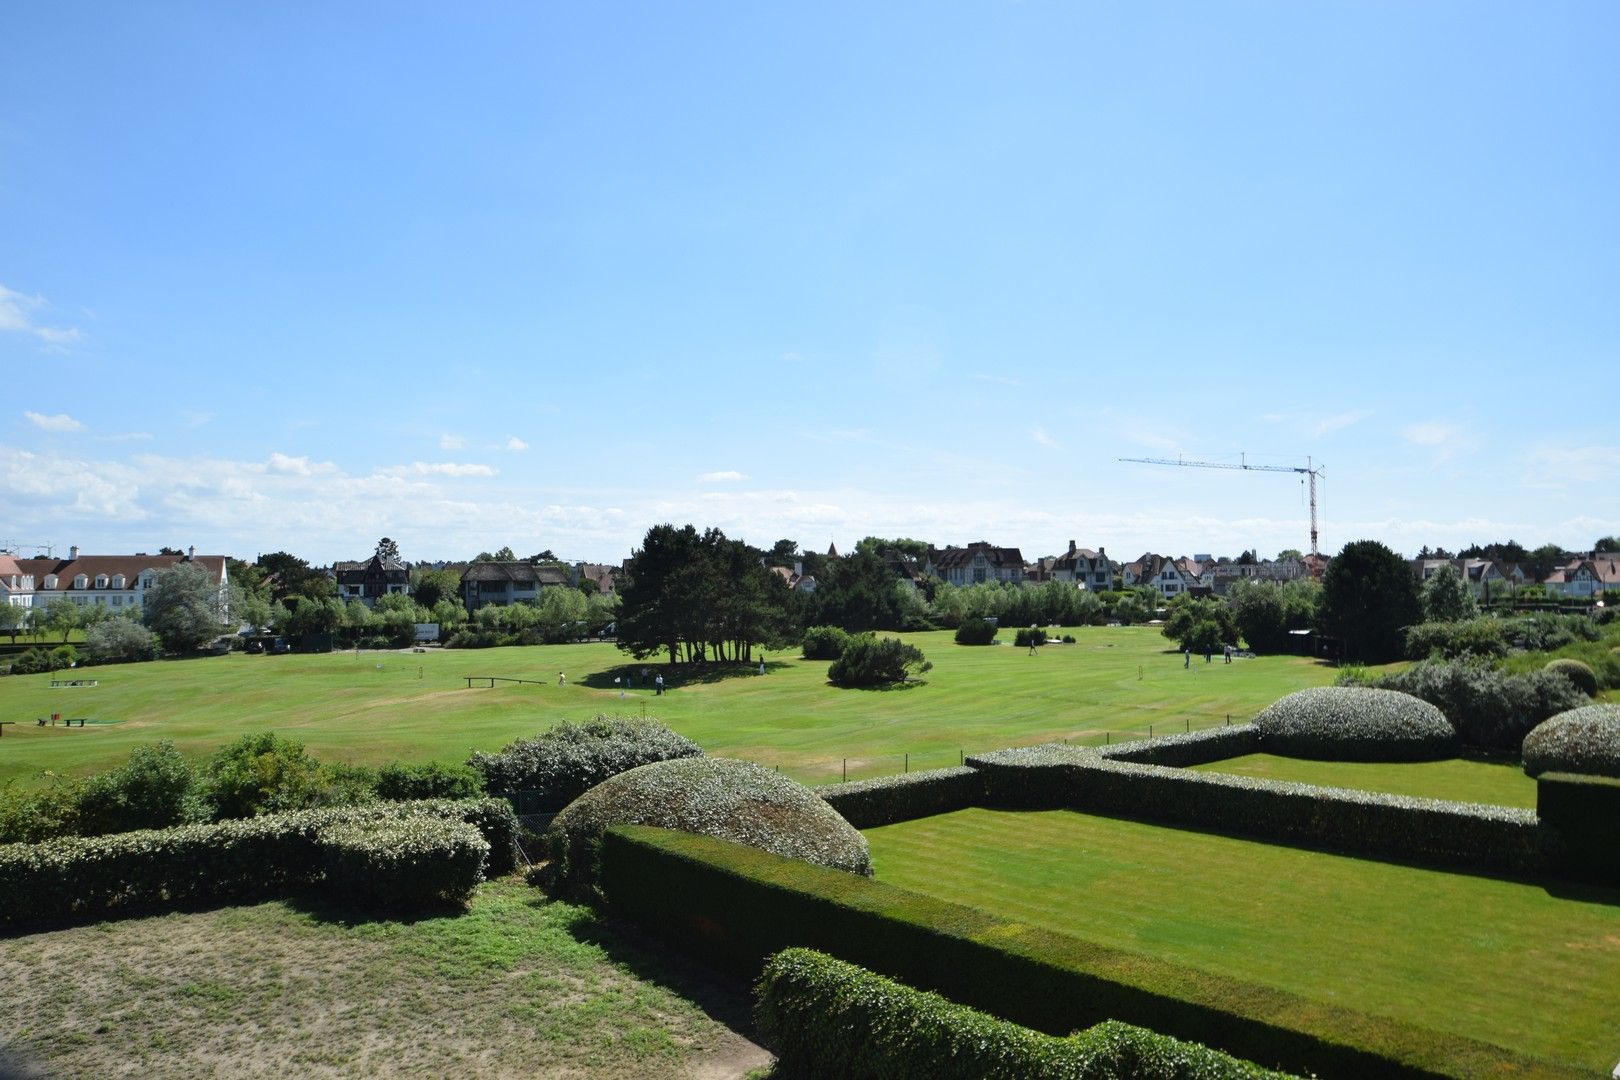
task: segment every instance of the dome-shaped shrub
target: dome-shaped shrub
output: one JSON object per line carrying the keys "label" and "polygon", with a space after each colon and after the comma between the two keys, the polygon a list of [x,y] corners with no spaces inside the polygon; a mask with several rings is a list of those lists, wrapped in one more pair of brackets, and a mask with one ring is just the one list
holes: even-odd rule
{"label": "dome-shaped shrub", "polygon": [[1595,697],[1599,689],[1597,676],[1589,665],[1579,660],[1571,658],[1558,658],[1545,665],[1545,670],[1563,676],[1589,697]]}
{"label": "dome-shaped shrub", "polygon": [[1524,771],[1532,777],[1546,772],[1567,772],[1620,778],[1620,704],[1593,704],[1561,713],[1541,723],[1526,736],[1522,749]]}
{"label": "dome-shaped shrub", "polygon": [[551,880],[566,893],[590,895],[596,875],[601,835],[611,826],[622,824],[652,825],[712,836],[834,868],[870,876],[870,859],[866,839],[820,797],[806,787],[755,764],[731,759],[702,757],[671,760],[645,765],[620,774],[589,790],[558,814],[546,836],[552,858]]}
{"label": "dome-shaped shrub", "polygon": [[1457,734],[1440,709],[1416,697],[1395,691],[1355,687],[1322,687],[1298,691],[1279,700],[1261,712],[1254,722],[1263,752],[1310,758],[1355,761],[1398,761],[1427,760],[1451,756],[1457,747]]}
{"label": "dome-shaped shrub", "polygon": [[534,808],[541,813],[559,810],[589,789],[612,776],[641,765],[669,759],[702,756],[702,747],[651,718],[600,715],[580,725],[565,720],[531,738],[512,741],[498,754],[473,753],[467,763],[483,775],[486,789],[492,792],[535,791]]}

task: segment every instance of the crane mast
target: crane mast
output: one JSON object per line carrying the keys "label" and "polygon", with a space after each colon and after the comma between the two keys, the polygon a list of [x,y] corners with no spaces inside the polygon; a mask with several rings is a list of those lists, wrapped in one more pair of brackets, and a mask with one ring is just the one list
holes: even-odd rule
{"label": "crane mast", "polygon": [[1315,465],[1313,459],[1308,456],[1306,467],[1247,464],[1246,459],[1237,464],[1217,462],[1191,461],[1185,459],[1145,458],[1120,458],[1121,462],[1130,462],[1200,468],[1247,471],[1286,472],[1301,474],[1308,478],[1310,521],[1310,548],[1314,564],[1319,566],[1317,492],[1317,481],[1324,468]]}

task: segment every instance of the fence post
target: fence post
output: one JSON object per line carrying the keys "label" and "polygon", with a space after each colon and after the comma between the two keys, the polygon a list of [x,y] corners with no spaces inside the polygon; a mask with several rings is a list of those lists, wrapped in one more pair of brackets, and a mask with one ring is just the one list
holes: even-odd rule
{"label": "fence post", "polygon": [[1149,738],[1152,739],[1153,737],[1153,726],[1151,723],[1149,726]]}
{"label": "fence post", "polygon": [[1184,718],[1186,726],[1186,732],[1190,733],[1190,717]]}
{"label": "fence post", "polygon": [[1229,727],[1231,723],[1231,718],[1229,712],[1226,716],[1225,724]]}
{"label": "fence post", "polygon": [[909,751],[904,756],[903,773],[909,773]]}
{"label": "fence post", "polygon": [[1105,745],[1111,745],[1111,732],[1105,732]]}
{"label": "fence post", "polygon": [[842,782],[847,783],[847,758],[842,759]]}
{"label": "fence post", "polygon": [[959,749],[959,766],[965,766],[965,749]]}

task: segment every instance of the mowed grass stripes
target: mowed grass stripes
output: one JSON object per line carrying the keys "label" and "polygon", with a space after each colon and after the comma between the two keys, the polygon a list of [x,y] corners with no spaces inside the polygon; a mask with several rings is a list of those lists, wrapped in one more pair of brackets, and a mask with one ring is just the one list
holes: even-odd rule
{"label": "mowed grass stripes", "polygon": [[[77,775],[115,766],[138,744],[171,738],[184,754],[203,756],[244,733],[271,730],[303,742],[321,759],[371,765],[394,760],[461,762],[473,748],[490,751],[565,719],[584,720],[599,712],[648,713],[717,754],[749,758],[811,783],[837,781],[848,757],[851,778],[901,771],[908,752],[913,770],[958,764],[958,754],[1062,738],[1101,742],[1106,733],[1183,731],[1248,718],[1287,692],[1332,682],[1333,670],[1302,658],[1274,657],[1186,668],[1157,630],[1146,628],[1080,628],[1076,645],[1048,645],[1035,656],[1007,646],[957,647],[948,632],[907,635],[935,665],[923,684],[892,691],[842,690],[826,683],[827,663],[771,652],[766,669],[702,683],[669,673],[673,692],[657,698],[650,689],[652,674],[665,668],[655,660],[638,663],[609,643],[491,649],[201,658],[85,669],[101,683],[95,688],[51,689],[49,674],[6,678],[0,686],[0,720],[14,720],[0,739],[0,779],[36,783],[41,769]],[[54,713],[116,722],[82,728],[35,727],[32,719]],[[466,675],[497,675],[537,680],[538,684],[466,689]],[[612,680],[634,675],[634,688]]]}
{"label": "mowed grass stripes", "polygon": [[1070,812],[1010,812],[972,809],[867,831],[879,880],[1090,940],[1297,993],[1303,996],[1607,1073],[1620,1053],[1620,890],[1569,890],[1564,896],[1539,886],[1405,867]]}
{"label": "mowed grass stripes", "polygon": [[1488,761],[1457,759],[1425,762],[1371,763],[1309,760],[1269,754],[1250,754],[1194,767],[1201,771],[1227,773],[1260,779],[1286,781],[1391,794],[1532,809],[1536,808],[1537,786],[1516,761]]}

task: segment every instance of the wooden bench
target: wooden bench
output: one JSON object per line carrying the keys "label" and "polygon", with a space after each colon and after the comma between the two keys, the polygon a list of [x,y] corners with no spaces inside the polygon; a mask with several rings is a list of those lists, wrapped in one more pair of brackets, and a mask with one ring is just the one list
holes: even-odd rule
{"label": "wooden bench", "polygon": [[67,687],[95,687],[99,684],[97,679],[75,679],[65,680],[53,679],[50,685],[52,688]]}

